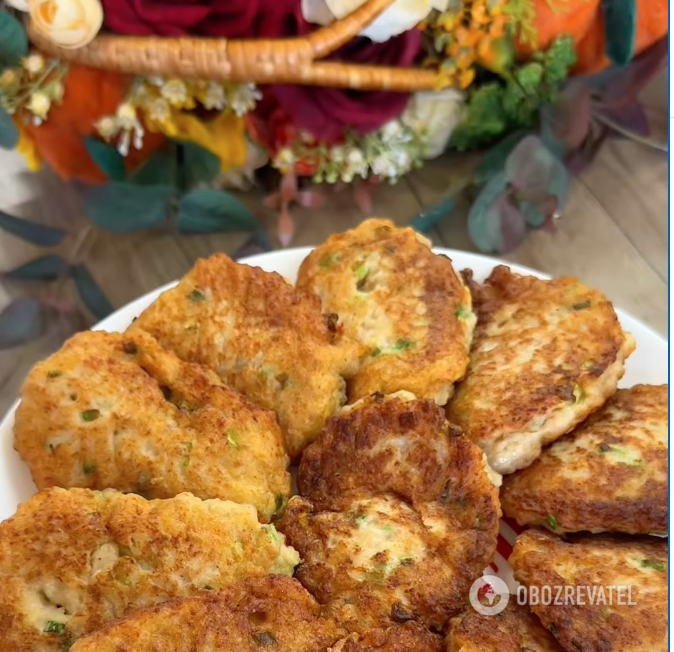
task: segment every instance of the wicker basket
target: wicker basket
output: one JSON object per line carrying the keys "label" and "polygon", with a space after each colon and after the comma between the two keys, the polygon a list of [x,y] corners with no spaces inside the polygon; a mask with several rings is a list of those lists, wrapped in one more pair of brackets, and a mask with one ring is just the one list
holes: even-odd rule
{"label": "wicker basket", "polygon": [[382,90],[408,92],[433,89],[437,78],[437,70],[372,66],[321,60],[355,37],[395,0],[368,0],[361,7],[342,19],[303,37],[280,39],[217,39],[186,37],[143,37],[100,35],[90,45],[77,49],[66,49],[55,46],[28,25],[30,40],[41,50],[60,59],[106,70],[132,74],[242,82],[269,83],[286,83],[349,88],[363,90]]}

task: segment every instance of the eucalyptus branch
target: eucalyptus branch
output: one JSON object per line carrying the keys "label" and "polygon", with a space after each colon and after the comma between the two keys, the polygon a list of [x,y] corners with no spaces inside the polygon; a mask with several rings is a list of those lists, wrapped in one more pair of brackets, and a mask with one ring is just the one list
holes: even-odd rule
{"label": "eucalyptus branch", "polygon": [[627,138],[646,146],[668,154],[668,145],[655,139],[649,138],[636,133],[621,125],[611,118],[600,112],[596,112],[592,115],[597,121],[612,129]]}

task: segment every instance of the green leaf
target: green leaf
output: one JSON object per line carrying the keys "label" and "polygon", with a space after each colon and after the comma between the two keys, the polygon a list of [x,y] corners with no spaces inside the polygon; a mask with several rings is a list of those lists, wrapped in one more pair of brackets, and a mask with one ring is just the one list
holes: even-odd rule
{"label": "green leaf", "polygon": [[183,150],[183,161],[185,180],[188,187],[198,183],[208,183],[214,180],[220,171],[220,162],[219,158],[207,150],[193,143],[185,142],[179,143]]}
{"label": "green leaf", "polygon": [[95,317],[100,320],[106,317],[114,311],[113,307],[107,299],[100,288],[95,281],[88,270],[84,265],[79,264],[72,268],[71,273],[79,294],[82,300],[86,306]]}
{"label": "green leaf", "polygon": [[526,135],[526,131],[522,130],[518,130],[507,136],[485,153],[475,171],[475,183],[481,185],[486,182],[496,174],[503,171],[508,157],[511,152]]}
{"label": "green leaf", "polygon": [[174,185],[174,174],[177,164],[174,150],[170,149],[162,149],[155,152],[128,176],[128,180],[137,185],[147,186],[148,185]]}
{"label": "green leaf", "polygon": [[21,297],[12,301],[0,314],[0,350],[18,346],[34,340],[41,336],[45,330],[44,307],[33,298]]}
{"label": "green leaf", "polygon": [[251,230],[257,228],[257,223],[247,207],[232,195],[223,191],[207,189],[198,189],[186,193],[181,199],[176,222],[176,226],[179,231],[185,233],[205,233],[223,231],[234,231]]}
{"label": "green leaf", "polygon": [[565,206],[568,195],[570,180],[568,171],[562,162],[549,151],[539,137],[533,135],[529,135],[519,142],[508,157],[505,168],[506,177],[515,189],[519,202],[524,200],[542,207],[548,197],[555,197],[557,206],[560,210]]}
{"label": "green leaf", "polygon": [[624,66],[630,62],[634,54],[634,46],[637,18],[637,0],[612,0],[602,3],[605,35],[606,39],[606,54],[617,66]]}
{"label": "green leaf", "polygon": [[60,256],[56,255],[48,255],[36,259],[25,264],[15,269],[2,274],[4,278],[19,280],[52,280],[56,278],[67,270],[69,265],[67,261]]}
{"label": "green leaf", "polygon": [[414,230],[423,233],[430,231],[440,220],[452,214],[456,207],[456,199],[455,195],[451,195],[441,200],[439,203],[432,207],[419,213],[412,218],[410,225]]}
{"label": "green leaf", "polygon": [[102,172],[110,179],[117,181],[123,181],[126,177],[126,171],[123,157],[115,147],[96,138],[92,137],[85,137],[85,145],[91,157]]}
{"label": "green leaf", "polygon": [[13,235],[38,246],[48,247],[55,246],[61,243],[67,235],[66,231],[62,229],[41,224],[25,219],[14,217],[0,210],[0,229],[12,234]]}
{"label": "green leaf", "polygon": [[522,215],[515,204],[511,201],[507,191],[508,183],[505,173],[501,172],[490,179],[477,196],[469,212],[468,219],[468,231],[473,242],[480,250],[487,253],[512,251],[519,243],[526,233],[526,224]]}
{"label": "green leaf", "polygon": [[9,66],[15,66],[20,64],[22,58],[28,55],[28,42],[25,29],[19,20],[4,9],[0,8],[0,67]]}
{"label": "green leaf", "polygon": [[144,230],[165,221],[167,214],[168,203],[174,194],[174,189],[170,186],[165,185],[153,186],[140,186],[129,183],[114,181],[103,185],[90,187],[85,192],[85,213],[95,224],[114,232],[132,232]]}
{"label": "green leaf", "polygon": [[13,149],[17,146],[19,138],[19,134],[16,126],[10,116],[2,106],[0,106],[0,147],[9,150]]}

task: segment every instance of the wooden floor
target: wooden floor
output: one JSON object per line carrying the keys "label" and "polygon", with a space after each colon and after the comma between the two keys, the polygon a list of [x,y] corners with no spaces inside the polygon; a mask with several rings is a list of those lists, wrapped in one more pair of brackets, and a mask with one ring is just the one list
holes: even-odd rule
{"label": "wooden floor", "polygon": [[[542,232],[532,233],[519,249],[505,258],[556,275],[573,275],[604,292],[614,302],[665,336],[667,327],[668,239],[668,170],[666,156],[631,142],[614,140],[605,146],[596,161],[580,180],[574,182],[571,199],[554,237]],[[219,250],[231,254],[248,238],[247,234],[179,236],[167,229],[119,236],[91,227],[83,216],[74,192],[46,171],[36,175],[26,172],[16,154],[0,151],[0,210],[67,227],[75,234],[63,246],[64,251],[77,249],[113,305],[119,307],[140,295],[185,273],[197,258]],[[434,162],[395,186],[381,186],[374,194],[373,215],[387,216],[405,225],[416,213],[438,201],[446,191],[450,177],[458,172],[456,161],[442,160]],[[68,335],[92,323],[75,314],[50,321],[48,334],[38,342],[22,348],[0,352],[0,415],[11,404],[28,369],[36,360],[53,352]],[[348,194],[341,194],[325,208],[295,211],[297,231],[293,245],[316,244],[329,234],[349,228],[366,217],[354,205]],[[457,214],[441,223],[431,234],[436,245],[475,251],[466,231],[465,214]],[[39,255],[36,249],[0,231],[0,270],[10,269]],[[0,311],[14,295],[46,292],[44,285],[0,282]],[[244,197],[267,226],[273,228],[275,215],[260,206],[260,196],[253,194]]]}

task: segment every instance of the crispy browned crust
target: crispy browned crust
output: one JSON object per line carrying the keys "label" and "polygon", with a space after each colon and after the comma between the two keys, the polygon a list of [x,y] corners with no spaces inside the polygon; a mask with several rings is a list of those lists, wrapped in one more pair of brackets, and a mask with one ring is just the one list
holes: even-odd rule
{"label": "crispy browned crust", "polygon": [[359,632],[416,619],[438,629],[462,608],[470,586],[494,555],[500,513],[497,490],[487,476],[483,453],[456,428],[447,424],[442,411],[432,400],[405,401],[400,398],[376,396],[365,400],[355,410],[330,420],[319,440],[305,451],[298,475],[298,487],[303,498],[292,498],[279,526],[303,558],[296,577],[327,607],[327,612],[350,630]]}
{"label": "crispy browned crust", "polygon": [[201,498],[221,498],[255,506],[263,520],[268,521],[290,492],[290,480],[282,434],[273,412],[260,408],[234,390],[222,385],[220,379],[205,367],[182,362],[142,331],[125,334],[98,332],[77,333],[53,356],[35,366],[23,385],[14,429],[15,447],[28,464],[38,489],[54,486],[100,489],[110,488],[141,494],[148,498],[169,498],[187,490]]}
{"label": "crispy browned crust", "polygon": [[447,640],[447,652],[563,652],[563,649],[556,640],[542,625],[539,619],[525,606],[518,605],[514,594],[503,612],[493,616],[481,615],[471,609],[451,620]]}
{"label": "crispy browned crust", "polygon": [[324,312],[338,314],[347,334],[361,345],[361,364],[359,372],[349,383],[349,398],[351,402],[378,391],[388,394],[401,390],[411,391],[419,398],[431,398],[444,405],[453,390],[453,383],[463,377],[468,363],[468,351],[475,321],[469,292],[455,272],[449,258],[432,253],[429,243],[410,228],[397,228],[392,221],[385,219],[369,219],[352,230],[333,235],[309,254],[300,267],[297,286],[321,297]]}
{"label": "crispy browned crust", "polygon": [[[187,493],[167,500],[147,501],[139,496],[112,491],[96,492],[85,489],[52,488],[38,493],[20,506],[17,514],[0,525],[0,652],[62,652],[67,643],[137,609],[158,604],[172,598],[203,594],[206,590],[226,588],[244,579],[276,573],[291,574],[299,557],[270,526],[260,526],[253,507],[217,500],[202,501]],[[65,628],[50,626],[49,622],[65,624]]]}
{"label": "crispy browned crust", "polygon": [[155,652],[159,650],[170,650],[174,652],[193,652],[197,650],[216,650],[220,652],[256,652],[266,649],[282,652],[322,652],[344,633],[330,620],[320,617],[318,605],[296,580],[281,575],[242,581],[235,586],[206,597],[180,599],[155,607],[141,610],[131,616],[111,624],[79,641],[71,648],[71,652]]}
{"label": "crispy browned crust", "polygon": [[261,406],[275,411],[284,430],[289,454],[295,458],[309,442],[317,437],[326,420],[345,402],[345,376],[350,376],[357,368],[357,350],[342,336],[340,324],[322,314],[320,300],[316,297],[297,290],[278,274],[234,262],[223,254],[217,254],[199,261],[177,286],[163,293],[131,326],[130,330],[144,329],[184,360],[202,363],[214,370],[225,383],[233,387]]}
{"label": "crispy browned crust", "polygon": [[[607,604],[589,604],[586,590],[583,599],[585,605],[556,604],[531,604],[531,608],[564,648],[581,652],[665,652],[668,648],[667,638],[668,630],[668,541],[650,537],[635,538],[605,535],[573,536],[570,541],[565,541],[553,534],[536,530],[529,530],[518,536],[510,561],[516,579],[529,588],[547,586],[597,587],[631,586],[631,600],[636,603],[619,605],[615,592],[612,606],[608,605],[609,590],[604,588]],[[623,594],[622,602],[627,602],[628,596]]]}
{"label": "crispy browned crust", "polygon": [[369,630],[362,635],[352,634],[348,637],[338,641],[328,652],[444,652],[445,647],[442,636],[431,632],[421,624],[414,622],[409,622],[402,625],[396,626],[385,629],[380,628]]}
{"label": "crispy browned crust", "polygon": [[592,415],[573,432],[552,444],[530,467],[506,477],[501,492],[501,502],[504,512],[522,524],[547,526],[557,532],[582,531],[616,531],[645,534],[654,533],[666,534],[668,527],[668,386],[639,385],[633,388],[619,390],[601,409]]}
{"label": "crispy browned crust", "polygon": [[623,361],[634,349],[634,341],[623,333],[612,305],[600,292],[584,286],[576,279],[565,277],[548,281],[512,273],[507,266],[497,266],[482,286],[472,281],[470,273],[464,275],[470,284],[478,320],[471,350],[471,360],[467,374],[448,407],[449,418],[460,426],[487,453],[491,466],[501,473],[509,473],[529,465],[540,453],[541,447],[571,430],[615,392],[618,379],[623,375]]}

